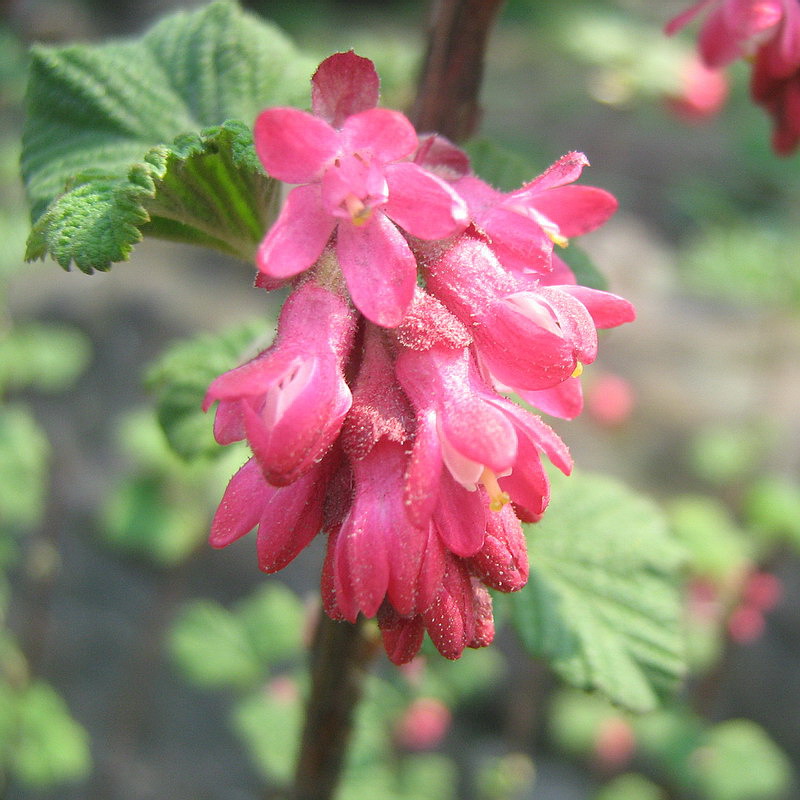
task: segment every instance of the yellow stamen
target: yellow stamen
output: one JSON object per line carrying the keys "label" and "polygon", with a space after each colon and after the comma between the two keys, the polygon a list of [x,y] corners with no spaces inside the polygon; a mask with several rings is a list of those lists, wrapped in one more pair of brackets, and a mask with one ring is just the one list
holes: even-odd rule
{"label": "yellow stamen", "polygon": [[576,378],[582,375],[584,369],[584,365],[579,361],[578,361],[574,370],[571,376]]}
{"label": "yellow stamen", "polygon": [[546,230],[547,235],[551,240],[552,242],[560,247],[565,248],[568,246],[569,242],[568,238],[561,235],[558,231],[550,230]]}
{"label": "yellow stamen", "polygon": [[355,226],[360,227],[364,225],[369,219],[373,209],[367,207],[360,199],[352,193],[345,198],[344,203],[346,209],[350,217],[351,221]]}
{"label": "yellow stamen", "polygon": [[489,508],[493,511],[500,511],[504,506],[510,502],[510,498],[507,492],[505,492],[499,487],[498,480],[494,472],[487,468],[484,468],[479,481],[484,487],[489,495],[490,499]]}

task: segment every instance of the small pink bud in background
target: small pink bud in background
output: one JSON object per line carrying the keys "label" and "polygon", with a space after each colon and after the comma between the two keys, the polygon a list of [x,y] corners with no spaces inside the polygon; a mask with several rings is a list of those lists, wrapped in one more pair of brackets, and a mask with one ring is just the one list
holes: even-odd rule
{"label": "small pink bud in background", "polygon": [[622,377],[608,373],[595,376],[591,384],[585,387],[587,411],[594,421],[601,425],[610,427],[619,426],[628,420],[632,412],[635,401],[633,390],[629,382]]}
{"label": "small pink bud in background", "polygon": [[449,709],[439,700],[432,698],[418,698],[408,707],[396,726],[395,732],[396,740],[401,747],[408,750],[419,751],[434,749],[443,739],[451,725],[452,715]]}
{"label": "small pink bud in background", "polygon": [[711,118],[719,112],[727,99],[728,91],[728,79],[722,70],[709,68],[696,56],[692,56],[682,64],[679,76],[680,86],[677,92],[667,97],[667,107],[678,116],[689,122],[701,122]]}
{"label": "small pink bud in background", "polygon": [[771,573],[762,571],[755,571],[747,577],[743,592],[743,601],[749,605],[761,611],[770,611],[778,604],[782,596],[783,589],[780,579]]}
{"label": "small pink bud in background", "polygon": [[734,609],[728,618],[727,627],[731,639],[740,644],[749,644],[757,640],[763,633],[765,626],[765,620],[762,611],[750,605],[743,603]]}
{"label": "small pink bud in background", "polygon": [[630,723],[621,717],[611,716],[602,722],[597,732],[594,744],[594,756],[601,766],[612,770],[620,768],[627,764],[632,756],[636,746],[636,742],[633,730]]}

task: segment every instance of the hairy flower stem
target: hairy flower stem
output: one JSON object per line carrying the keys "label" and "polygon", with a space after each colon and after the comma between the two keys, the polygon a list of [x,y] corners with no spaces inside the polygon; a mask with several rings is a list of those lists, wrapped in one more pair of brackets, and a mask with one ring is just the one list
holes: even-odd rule
{"label": "hairy flower stem", "polygon": [[345,758],[353,724],[354,710],[361,696],[368,665],[377,651],[378,643],[365,638],[363,619],[359,618],[355,624],[333,621],[321,610],[311,652],[311,687],[296,773],[292,800],[329,800],[334,796]]}
{"label": "hairy flower stem", "polygon": [[464,141],[474,134],[480,120],[478,97],[483,74],[484,55],[492,23],[500,10],[503,0],[438,0],[434,5],[434,14],[427,53],[420,78],[415,104],[409,116],[419,132],[438,132],[456,142]]}

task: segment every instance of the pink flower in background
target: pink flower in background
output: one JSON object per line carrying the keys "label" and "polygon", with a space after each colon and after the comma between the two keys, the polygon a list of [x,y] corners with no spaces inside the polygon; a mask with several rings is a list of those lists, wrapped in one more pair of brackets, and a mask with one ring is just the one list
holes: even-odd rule
{"label": "pink flower in background", "polygon": [[719,112],[727,99],[728,91],[728,83],[726,75],[721,69],[707,67],[697,56],[689,57],[682,65],[679,74],[680,84],[679,90],[667,97],[668,107],[676,114],[691,122],[698,122],[709,119]]}
{"label": "pink flower in background", "polygon": [[389,327],[397,326],[410,303],[416,283],[416,263],[400,229],[424,240],[443,239],[464,228],[467,221],[465,204],[446,182],[407,159],[415,153],[419,141],[411,123],[399,112],[371,107],[373,93],[354,90],[352,78],[368,80],[375,69],[353,53],[343,53],[325,60],[313,79],[314,115],[292,108],[266,109],[255,122],[255,148],[268,174],[289,184],[302,184],[290,192],[283,210],[260,246],[257,259],[259,268],[272,278],[289,278],[309,268],[318,260],[332,233],[336,230],[336,253],[354,305],[372,322]]}
{"label": "pink flower in background", "polygon": [[541,456],[568,474],[573,464],[565,444],[542,420],[500,393],[515,390],[546,412],[570,418],[581,410],[580,371],[597,356],[597,329],[633,320],[633,307],[622,298],[581,286],[552,247],[600,226],[617,208],[613,197],[599,188],[572,185],[588,162],[582,154],[572,152],[518,191],[502,194],[469,173],[469,159],[456,145],[432,133],[419,137],[402,114],[377,107],[378,79],[372,63],[350,52],[326,58],[312,79],[312,114],[290,108],[266,109],[255,122],[255,148],[268,174],[295,186],[259,249],[257,286],[270,290],[292,282],[271,348],[217,378],[208,389],[204,409],[219,401],[214,434],[221,444],[246,439],[254,456],[232,477],[212,523],[211,544],[222,548],[257,527],[258,564],[266,573],[280,570],[321,532],[328,538],[320,583],[323,607],[331,619],[355,621],[359,615],[377,618],[389,659],[400,665],[415,657],[426,633],[443,656],[458,659],[466,647],[486,647],[495,636],[490,589],[511,593],[524,587],[530,573],[522,522],[536,522],[546,510],[551,490]]}
{"label": "pink flower in background", "polygon": [[711,68],[722,67],[741,57],[752,56],[759,47],[773,40],[777,41],[776,47],[785,59],[789,60],[795,57],[799,43],[796,37],[799,12],[796,0],[702,0],[672,19],[665,28],[667,34],[671,35],[685,26],[704,10],[709,12],[701,28],[698,45],[700,53],[706,65]]}
{"label": "pink flower in background", "polygon": [[668,23],[666,33],[671,34],[683,27],[703,10],[709,8],[710,12],[701,29],[699,40],[699,52],[706,66],[712,69],[722,67],[738,58],[744,57],[754,61],[751,83],[751,94],[756,103],[763,106],[774,121],[773,148],[780,156],[792,153],[800,142],[800,91],[797,86],[800,72],[800,4],[795,0],[705,0],[691,7]]}

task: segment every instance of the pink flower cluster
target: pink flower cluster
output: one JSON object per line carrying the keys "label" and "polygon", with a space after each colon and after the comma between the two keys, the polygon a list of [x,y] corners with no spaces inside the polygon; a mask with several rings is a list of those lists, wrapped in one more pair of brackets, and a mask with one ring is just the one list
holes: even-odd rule
{"label": "pink flower cluster", "polygon": [[699,35],[699,52],[706,66],[713,69],[721,68],[740,57],[753,61],[751,93],[755,102],[764,107],[773,119],[773,148],[778,154],[787,155],[793,152],[800,142],[800,4],[795,0],[702,0],[671,20],[665,31],[670,35],[683,27],[702,11],[709,10]]}
{"label": "pink flower cluster", "polygon": [[255,125],[255,147],[268,173],[295,186],[258,252],[259,286],[291,285],[271,348],[214,380],[207,393],[205,409],[218,400],[214,432],[220,444],[246,439],[254,455],[230,481],[212,524],[211,544],[222,548],[257,527],[258,566],[267,573],[282,569],[321,531],[328,537],[321,582],[324,608],[332,619],[377,617],[388,654],[398,664],[416,655],[426,630],[443,656],[458,659],[464,648],[488,645],[494,636],[490,588],[505,592],[521,589],[529,575],[522,521],[538,521],[548,504],[549,488],[541,454],[567,474],[572,468],[568,449],[546,423],[505,396],[512,391],[547,413],[571,419],[581,410],[580,371],[597,356],[597,327],[612,327],[634,319],[633,306],[618,296],[580,286],[553,248],[602,224],[616,210],[615,198],[598,188],[572,185],[588,162],[582,154],[572,152],[518,191],[501,194],[470,173],[467,156],[440,136],[420,137],[400,113],[378,108],[378,77],[371,62],[349,51],[326,58],[312,79],[312,113],[279,107],[263,111]]}

